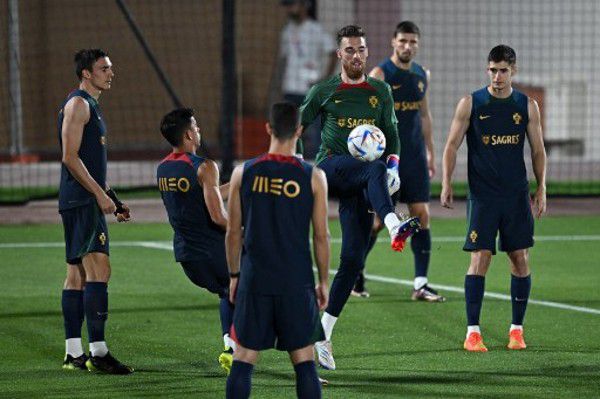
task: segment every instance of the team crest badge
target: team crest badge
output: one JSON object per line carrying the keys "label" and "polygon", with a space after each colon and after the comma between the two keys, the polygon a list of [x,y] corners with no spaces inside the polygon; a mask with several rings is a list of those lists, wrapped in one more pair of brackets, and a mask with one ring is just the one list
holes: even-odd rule
{"label": "team crest badge", "polygon": [[345,119],[343,118],[339,118],[337,121],[338,126],[342,128],[345,127]]}
{"label": "team crest badge", "polygon": [[418,85],[417,86],[420,91],[420,92],[424,92],[425,83],[424,85],[423,81],[419,81]]}
{"label": "team crest badge", "polygon": [[372,108],[376,108],[378,104],[378,98],[375,96],[370,96],[369,98],[369,102]]}
{"label": "team crest badge", "polygon": [[104,136],[100,136],[100,144],[104,146],[105,144],[106,146],[106,137]]}
{"label": "team crest badge", "polygon": [[106,236],[104,232],[102,232],[98,237],[99,241],[100,241],[102,246],[104,246],[106,242]]}
{"label": "team crest badge", "polygon": [[517,112],[518,113],[514,113],[512,117],[516,125],[519,125],[522,119],[522,116]]}
{"label": "team crest badge", "polygon": [[473,229],[469,235],[469,237],[472,243],[475,243],[478,237],[478,235],[476,231],[474,230]]}
{"label": "team crest badge", "polygon": [[482,136],[482,140],[484,144],[484,145],[488,145],[490,141],[490,136],[488,135],[484,135]]}

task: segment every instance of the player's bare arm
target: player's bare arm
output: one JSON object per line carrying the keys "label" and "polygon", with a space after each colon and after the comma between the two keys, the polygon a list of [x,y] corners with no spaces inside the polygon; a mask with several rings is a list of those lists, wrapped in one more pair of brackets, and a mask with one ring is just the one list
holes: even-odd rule
{"label": "player's bare arm", "polygon": [[228,182],[219,186],[219,190],[221,194],[223,201],[227,201],[229,195],[229,191],[230,183]]}
{"label": "player's bare arm", "polygon": [[211,160],[206,160],[198,169],[198,183],[202,186],[204,199],[212,221],[224,229],[227,227],[227,212],[224,205],[219,184],[219,173],[218,168],[215,162]]}
{"label": "player's bare arm", "polygon": [[328,302],[328,281],[330,254],[330,234],[328,228],[328,206],[327,183],[325,173],[320,169],[314,166],[311,178],[311,183],[314,200],[312,217],[313,233],[313,249],[315,260],[317,265],[319,282],[316,287],[316,292],[320,310],[324,310],[327,306]]}
{"label": "player's bare arm", "polygon": [[422,128],[422,133],[423,135],[427,153],[427,160],[430,178],[434,176],[436,171],[435,166],[435,156],[433,144],[433,138],[432,117],[429,105],[430,70],[426,70],[427,83],[427,90],[420,106],[420,113]]}
{"label": "player's bare arm", "polygon": [[370,71],[369,76],[383,81],[385,80],[385,75],[382,69],[378,66],[376,66]]}
{"label": "player's bare arm", "polygon": [[240,192],[243,170],[243,166],[237,166],[234,170],[231,178],[228,205],[228,213],[227,230],[225,240],[226,256],[228,267],[231,277],[229,294],[231,303],[235,303],[235,295],[239,278],[235,277],[236,273],[239,277],[240,267],[240,263],[242,243],[242,212],[241,207]]}
{"label": "player's bare arm", "polygon": [[62,140],[62,162],[79,183],[87,190],[94,195],[99,206],[103,213],[108,214],[115,212],[116,208],[114,203],[108,196],[105,191],[92,177],[80,158],[78,154],[81,145],[83,134],[85,124],[89,121],[90,115],[89,104],[82,97],[74,97],[68,101],[63,110],[64,116],[61,134]]}
{"label": "player's bare arm", "polygon": [[536,218],[540,218],[546,211],[546,156],[541,125],[541,120],[539,108],[537,102],[533,99],[529,98],[528,105],[529,120],[527,128],[527,133],[530,146],[533,170],[537,183],[537,188],[533,200]]}
{"label": "player's bare arm", "polygon": [[470,95],[462,98],[458,104],[451,125],[450,130],[443,154],[442,189],[440,200],[442,206],[451,209],[453,201],[452,182],[452,177],[456,163],[457,152],[464,139],[465,134],[468,128],[472,105],[472,99]]}

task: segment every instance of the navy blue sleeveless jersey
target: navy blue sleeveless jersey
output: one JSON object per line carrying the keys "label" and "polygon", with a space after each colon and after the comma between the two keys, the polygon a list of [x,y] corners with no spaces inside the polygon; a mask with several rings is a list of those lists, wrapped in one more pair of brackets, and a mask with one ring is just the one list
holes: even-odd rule
{"label": "navy blue sleeveless jersey", "polygon": [[[87,169],[93,179],[97,182],[99,186],[105,189],[106,185],[107,162],[106,139],[106,128],[100,108],[97,101],[88,93],[82,90],[73,90],[68,96],[61,107],[58,118],[58,132],[59,142],[62,152],[62,128],[64,116],[64,107],[71,98],[76,97],[81,97],[86,100],[89,105],[90,115],[89,120],[84,127],[81,144],[78,153],[79,157]],[[95,200],[93,194],[85,189],[73,176],[64,164],[61,164],[61,175],[59,193],[59,210],[63,210],[85,205]]]}
{"label": "navy blue sleeveless jersey", "polygon": [[413,61],[408,70],[398,68],[389,58],[378,66],[383,70],[385,82],[391,86],[394,103],[394,108],[398,124],[398,132],[401,146],[400,157],[401,161],[417,159],[426,157],[424,142],[422,131],[420,109],[421,103],[425,96],[428,87],[426,72],[423,67]]}
{"label": "navy blue sleeveless jersey", "polygon": [[157,184],[168,215],[169,221],[174,231],[173,243],[176,262],[199,261],[216,258],[221,259],[224,255],[224,237],[225,233],[222,228],[215,224],[212,220],[205,202],[202,188],[198,182],[197,175],[198,169],[205,159],[194,154],[188,153],[171,153],[161,161],[157,169]]}
{"label": "navy blue sleeveless jersey", "polygon": [[266,154],[245,163],[240,193],[242,208],[244,232],[244,250],[242,254],[239,289],[254,293],[276,295],[295,294],[304,289],[314,289],[314,280],[309,242],[309,234],[313,208],[313,198],[311,182],[312,166],[295,157],[271,154]]}
{"label": "navy blue sleeveless jersey", "polygon": [[528,96],[514,89],[511,95],[505,99],[496,98],[489,93],[488,88],[485,87],[472,93],[472,108],[469,127],[466,133],[468,149],[468,175],[470,198],[487,198],[508,197],[518,195],[528,191],[528,184],[524,158],[524,144],[528,120]]}

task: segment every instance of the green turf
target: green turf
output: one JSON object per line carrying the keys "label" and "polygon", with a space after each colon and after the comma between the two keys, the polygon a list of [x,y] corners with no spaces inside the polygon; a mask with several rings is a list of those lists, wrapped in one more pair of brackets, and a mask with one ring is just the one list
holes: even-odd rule
{"label": "green turf", "polygon": [[[0,249],[0,397],[21,398],[43,397],[50,398],[80,397],[172,397],[223,398],[225,379],[216,362],[221,346],[217,299],[192,285],[166,250],[114,246],[110,251],[113,267],[107,340],[114,355],[137,368],[132,376],[103,376],[60,370],[64,343],[59,294],[64,276],[63,248]],[[600,315],[530,304],[526,321],[527,351],[510,353],[505,348],[510,317],[510,302],[486,298],[483,309],[482,327],[489,354],[466,354],[461,348],[465,330],[463,295],[450,292],[444,305],[409,302],[410,287],[370,281],[367,285],[373,296],[369,300],[351,298],[336,327],[333,339],[338,370],[319,372],[331,382],[324,390],[324,398],[585,398],[600,397]],[[600,309],[600,241],[539,241],[530,253],[533,272],[532,298]],[[286,354],[268,350],[254,372],[253,398],[294,398],[294,376]],[[461,242],[433,242],[430,276],[431,282],[461,287],[469,256],[461,251]],[[412,253],[393,254],[386,244],[378,244],[369,260],[367,273],[405,279],[412,278]],[[536,225],[536,235],[587,235],[600,233],[600,217],[544,219]],[[0,242],[60,242],[63,230],[58,225],[0,227]],[[168,241],[172,232],[165,224],[110,225],[112,243],[129,240]],[[488,291],[508,293],[510,281],[504,254],[495,258],[485,284]],[[433,237],[464,235],[465,220],[433,220]],[[336,267],[340,244],[333,244],[332,267]],[[332,221],[332,237],[339,237],[339,225]]]}

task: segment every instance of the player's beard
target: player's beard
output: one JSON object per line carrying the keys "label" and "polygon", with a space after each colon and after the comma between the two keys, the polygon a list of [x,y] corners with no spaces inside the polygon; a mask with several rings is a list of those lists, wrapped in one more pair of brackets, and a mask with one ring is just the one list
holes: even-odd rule
{"label": "player's beard", "polygon": [[401,53],[397,52],[397,56],[401,63],[406,64],[410,63],[412,59],[412,57],[410,53]]}
{"label": "player's beard", "polygon": [[365,67],[365,63],[363,62],[362,61],[360,67],[355,66],[352,61],[347,63],[343,63],[342,65],[346,74],[350,80],[356,80],[360,78],[364,73]]}

